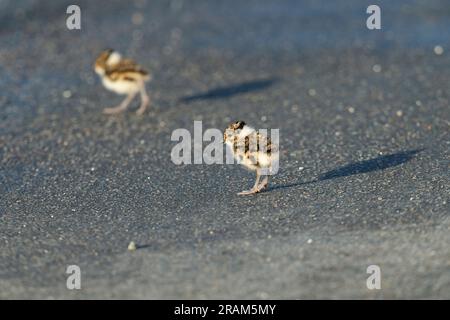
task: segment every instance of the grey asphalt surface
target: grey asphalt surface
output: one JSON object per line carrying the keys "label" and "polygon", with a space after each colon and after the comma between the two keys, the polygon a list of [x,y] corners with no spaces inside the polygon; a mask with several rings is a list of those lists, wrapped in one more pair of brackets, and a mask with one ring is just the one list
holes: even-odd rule
{"label": "grey asphalt surface", "polygon": [[[450,298],[450,210],[449,206],[450,88],[450,4],[446,1],[376,1],[382,7],[382,30],[370,31],[365,27],[366,9],[372,1],[255,1],[76,1],[82,9],[82,31],[70,31],[65,28],[66,7],[74,1],[2,1],[0,10],[0,298],[66,299],[127,298],[255,298],[259,299],[350,298]],[[225,128],[231,120],[241,119],[258,128],[280,128],[281,167],[267,192],[242,198],[235,193],[252,186],[254,175],[235,165],[174,165],[170,159],[172,130],[179,128],[193,129],[193,120],[203,120],[204,128]],[[149,86],[154,105],[142,118],[135,115],[137,101],[127,113],[114,117],[102,115],[101,109],[119,103],[122,98],[104,89],[91,68],[96,55],[108,46],[117,49],[152,71],[154,79]],[[74,264],[82,269],[82,290],[66,290],[66,266]],[[366,268],[374,263],[382,269],[382,290],[368,290]],[[127,252],[128,242],[135,241],[139,250]],[[443,47],[443,54],[435,54],[435,46]]]}

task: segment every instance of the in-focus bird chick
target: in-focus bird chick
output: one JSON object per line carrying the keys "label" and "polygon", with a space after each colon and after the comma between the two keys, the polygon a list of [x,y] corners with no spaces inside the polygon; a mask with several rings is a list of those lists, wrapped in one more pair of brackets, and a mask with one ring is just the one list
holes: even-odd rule
{"label": "in-focus bird chick", "polygon": [[149,73],[136,63],[129,59],[125,59],[117,52],[111,49],[102,52],[95,61],[95,71],[100,77],[104,86],[109,90],[121,95],[127,95],[124,101],[116,107],[110,108],[106,108],[102,111],[106,114],[115,114],[125,111],[136,95],[140,92],[141,100],[141,104],[136,113],[141,116],[144,113],[150,102],[150,99],[145,88],[145,83],[151,79]]}
{"label": "in-focus bird chick", "polygon": [[[224,143],[229,147],[238,163],[253,171],[256,171],[256,180],[252,189],[238,193],[240,195],[245,195],[257,193],[263,190],[268,185],[269,177],[275,165],[275,163],[278,164],[279,154],[278,146],[271,142],[270,138],[249,126],[243,121],[238,121],[231,124],[225,129],[224,136]],[[264,175],[265,176],[262,182],[260,182],[260,178]]]}

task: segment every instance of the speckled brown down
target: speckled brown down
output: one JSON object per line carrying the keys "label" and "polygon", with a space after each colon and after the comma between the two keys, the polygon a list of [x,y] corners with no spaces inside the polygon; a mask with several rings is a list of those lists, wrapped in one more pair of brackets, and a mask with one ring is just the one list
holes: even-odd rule
{"label": "speckled brown down", "polygon": [[[245,195],[258,193],[268,186],[269,174],[273,166],[275,161],[277,161],[279,156],[278,151],[278,146],[271,141],[268,137],[249,126],[243,121],[237,121],[232,123],[225,129],[224,136],[224,142],[232,150],[234,158],[241,164],[248,169],[256,172],[256,180],[252,189],[240,192],[239,195]],[[260,176],[265,175],[264,179],[260,183]]]}
{"label": "speckled brown down", "polygon": [[150,104],[150,99],[145,88],[145,83],[151,79],[149,73],[131,59],[123,59],[119,53],[111,49],[102,52],[98,57],[95,62],[94,68],[96,73],[100,76],[103,84],[107,89],[122,95],[127,95],[124,101],[118,106],[111,108],[106,108],[102,111],[106,114],[116,114],[125,111],[138,92],[140,92],[141,98],[141,104],[136,113],[141,116]]}

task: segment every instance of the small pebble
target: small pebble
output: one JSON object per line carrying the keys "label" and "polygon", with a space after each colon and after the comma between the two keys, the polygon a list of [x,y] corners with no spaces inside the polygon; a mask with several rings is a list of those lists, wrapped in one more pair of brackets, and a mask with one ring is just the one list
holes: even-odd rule
{"label": "small pebble", "polygon": [[307,242],[309,244],[310,244],[314,241],[312,239],[308,239]]}
{"label": "small pebble", "polygon": [[381,72],[382,69],[380,65],[379,64],[375,64],[372,68],[373,71],[377,73]]}
{"label": "small pebble", "polygon": [[63,97],[66,98],[70,98],[72,96],[72,92],[69,90],[65,90],[63,93]]}
{"label": "small pebble", "polygon": [[400,117],[404,114],[403,113],[401,110],[398,110],[396,113],[397,116]]}
{"label": "small pebble", "polygon": [[309,88],[308,93],[310,96],[315,96],[316,94],[316,90],[314,89],[310,89]]}
{"label": "small pebble", "polygon": [[354,113],[355,111],[356,110],[352,107],[349,107],[348,110],[349,113]]}
{"label": "small pebble", "polygon": [[438,45],[434,47],[434,53],[437,55],[442,55],[444,51],[443,47],[439,45]]}
{"label": "small pebble", "polygon": [[128,246],[128,250],[130,251],[134,251],[136,250],[136,246],[135,242],[131,241]]}
{"label": "small pebble", "polygon": [[140,13],[136,13],[132,15],[132,23],[135,25],[141,25],[143,23],[144,19],[143,15]]}

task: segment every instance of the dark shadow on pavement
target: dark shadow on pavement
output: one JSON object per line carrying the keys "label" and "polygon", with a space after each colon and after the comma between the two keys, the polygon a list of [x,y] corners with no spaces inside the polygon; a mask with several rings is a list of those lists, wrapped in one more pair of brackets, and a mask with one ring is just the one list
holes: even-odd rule
{"label": "dark shadow on pavement", "polygon": [[267,79],[263,79],[250,81],[237,84],[229,86],[216,88],[203,93],[188,96],[180,98],[179,102],[189,103],[198,100],[202,100],[217,99],[228,98],[235,95],[256,91],[259,91],[267,88],[273,85],[278,80],[274,78]]}
{"label": "dark shadow on pavement", "polygon": [[265,192],[282,189],[300,186],[314,183],[326,180],[349,176],[381,170],[399,165],[409,161],[417,154],[425,149],[416,149],[414,150],[406,151],[388,155],[382,156],[368,160],[351,163],[347,165],[327,172],[320,175],[317,179],[304,182],[298,182],[282,185],[276,185],[265,190]]}
{"label": "dark shadow on pavement", "polygon": [[318,179],[320,181],[338,178],[358,174],[381,170],[399,165],[404,163],[412,159],[415,155],[424,149],[417,149],[408,151],[400,152],[394,154],[386,155],[378,157],[368,160],[351,163],[345,166],[332,170],[320,175]]}

